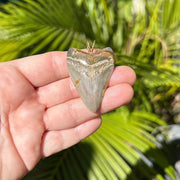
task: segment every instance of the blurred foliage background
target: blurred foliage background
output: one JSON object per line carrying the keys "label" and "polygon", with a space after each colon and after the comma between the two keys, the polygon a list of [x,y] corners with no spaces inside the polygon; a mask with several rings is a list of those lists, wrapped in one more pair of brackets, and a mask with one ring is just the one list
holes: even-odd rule
{"label": "blurred foliage background", "polygon": [[80,143],[68,149],[42,160],[23,180],[56,180],[149,180],[168,180],[180,178],[178,172],[180,168],[178,165],[180,158],[180,134],[178,139],[180,116],[180,15],[179,11],[180,5],[180,0],[157,0],[155,1],[137,0],[52,0],[25,0],[21,1],[10,1],[5,4],[0,3],[0,62],[7,61],[22,57],[56,50],[61,51],[68,50],[68,47],[85,48],[86,39],[90,42],[96,39],[96,48],[101,48],[109,46],[114,50],[116,59],[115,65],[127,65],[133,68],[137,75],[137,80],[134,86],[135,95],[131,103],[116,110],[102,116],[103,122],[102,127],[94,134]]}

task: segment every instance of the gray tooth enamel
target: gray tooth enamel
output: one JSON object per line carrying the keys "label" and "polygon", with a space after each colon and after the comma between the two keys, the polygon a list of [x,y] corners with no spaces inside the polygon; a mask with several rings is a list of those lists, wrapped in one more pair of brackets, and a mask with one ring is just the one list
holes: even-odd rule
{"label": "gray tooth enamel", "polygon": [[85,52],[74,48],[70,48],[68,51],[67,56],[67,64],[70,76],[80,95],[84,103],[90,111],[95,112],[99,109],[105,91],[109,80],[113,71],[114,65],[114,57],[112,49],[108,47],[100,50],[94,53],[92,52],[93,50],[91,49],[91,52]]}
{"label": "gray tooth enamel", "polygon": [[103,49],[106,50],[113,52],[112,48],[108,47],[107,47]]}

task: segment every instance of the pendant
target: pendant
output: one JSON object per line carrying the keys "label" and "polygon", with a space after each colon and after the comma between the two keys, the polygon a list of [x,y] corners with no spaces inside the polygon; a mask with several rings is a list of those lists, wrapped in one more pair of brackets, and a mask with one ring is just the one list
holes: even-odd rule
{"label": "pendant", "polygon": [[87,46],[88,52],[85,52],[81,50],[75,48],[71,48],[68,50],[67,57],[67,64],[69,73],[72,80],[79,93],[82,100],[86,106],[90,111],[95,112],[99,109],[100,106],[109,80],[113,71],[114,67],[114,55],[113,50],[109,47],[107,47],[103,49],[98,50],[97,52],[93,52],[95,43],[95,41],[94,41],[91,49],[88,42],[86,42]]}

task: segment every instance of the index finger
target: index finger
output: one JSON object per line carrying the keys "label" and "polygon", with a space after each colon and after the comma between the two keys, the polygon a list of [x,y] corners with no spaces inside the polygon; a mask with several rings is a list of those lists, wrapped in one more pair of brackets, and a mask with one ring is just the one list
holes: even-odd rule
{"label": "index finger", "polygon": [[31,56],[12,61],[10,63],[18,69],[27,79],[34,87],[40,87],[61,79],[67,78],[69,75],[66,62],[67,52],[68,51],[53,51],[55,52],[50,52],[43,54]]}

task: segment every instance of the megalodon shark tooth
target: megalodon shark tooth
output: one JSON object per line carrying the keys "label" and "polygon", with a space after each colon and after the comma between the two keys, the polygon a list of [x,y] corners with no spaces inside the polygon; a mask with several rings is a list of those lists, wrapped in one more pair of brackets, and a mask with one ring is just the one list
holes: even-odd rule
{"label": "megalodon shark tooth", "polygon": [[67,63],[69,74],[73,82],[79,93],[82,100],[87,107],[90,111],[95,112],[99,109],[100,106],[109,80],[113,71],[114,67],[114,55],[113,50],[109,47],[93,52],[95,42],[95,40],[91,49],[88,42],[87,43],[86,41],[87,45],[88,52],[83,51],[75,48],[71,48],[68,50],[67,57]]}

